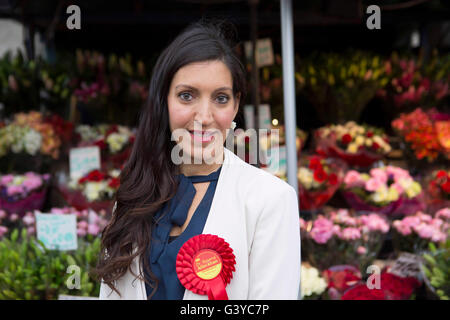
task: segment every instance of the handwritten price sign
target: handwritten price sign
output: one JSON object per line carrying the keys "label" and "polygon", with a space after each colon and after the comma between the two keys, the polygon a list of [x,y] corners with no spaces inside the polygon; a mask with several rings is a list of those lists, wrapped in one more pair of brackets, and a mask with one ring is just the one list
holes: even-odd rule
{"label": "handwritten price sign", "polygon": [[69,156],[70,164],[70,177],[73,179],[77,179],[83,176],[93,170],[100,168],[100,150],[98,146],[91,146],[93,147],[74,148],[70,150],[70,158]]}
{"label": "handwritten price sign", "polygon": [[77,250],[77,245],[76,220],[76,215],[72,214],[61,215],[53,214],[45,214],[37,212],[35,214],[36,220],[37,238],[44,243],[45,247],[51,250]]}

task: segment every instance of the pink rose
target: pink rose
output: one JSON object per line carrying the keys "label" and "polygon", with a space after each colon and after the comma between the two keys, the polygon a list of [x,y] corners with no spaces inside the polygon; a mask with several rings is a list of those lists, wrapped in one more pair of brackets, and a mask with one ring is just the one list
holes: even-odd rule
{"label": "pink rose", "polygon": [[7,215],[5,211],[4,210],[0,210],[0,219],[2,219],[6,217]]}
{"label": "pink rose", "polygon": [[10,196],[18,194],[22,194],[25,190],[24,190],[23,186],[19,185],[11,185],[7,187],[7,195]]}
{"label": "pink rose", "polygon": [[29,177],[25,180],[24,180],[23,184],[28,191],[30,191],[36,189],[37,189],[42,186],[42,180],[38,177]]}
{"label": "pink rose", "polygon": [[358,228],[354,228],[350,227],[348,228],[344,228],[342,231],[341,235],[341,239],[346,240],[353,240],[360,239],[361,237],[361,233],[359,229]]}
{"label": "pink rose", "polygon": [[432,241],[435,242],[439,243],[440,242],[445,242],[447,238],[447,237],[446,233],[438,231],[434,233],[433,234],[431,238]]}
{"label": "pink rose", "polygon": [[23,221],[25,225],[30,225],[34,224],[35,220],[34,216],[28,213],[23,217],[22,221]]}
{"label": "pink rose", "polygon": [[95,236],[99,234],[100,230],[100,228],[95,224],[89,224],[87,230],[88,234],[90,234]]}
{"label": "pink rose", "polygon": [[88,227],[88,223],[85,221],[82,221],[78,222],[77,226],[78,228],[86,230]]}
{"label": "pink rose", "polygon": [[6,174],[8,175],[3,175],[0,179],[0,185],[4,185],[5,186],[12,182],[14,178],[15,177],[11,174]]}
{"label": "pink rose", "polygon": [[33,235],[35,234],[35,230],[34,226],[31,226],[27,228],[27,234],[29,235]]}
{"label": "pink rose", "polygon": [[367,251],[365,247],[363,246],[359,246],[357,249],[357,253],[360,255],[362,255],[366,254]]}
{"label": "pink rose", "polygon": [[4,226],[0,225],[0,238],[4,236],[4,233],[5,235],[8,231],[8,228]]}
{"label": "pink rose", "polygon": [[431,226],[424,223],[420,223],[422,224],[416,226],[413,228],[421,238],[427,239],[431,239],[436,229]]}
{"label": "pink rose", "polygon": [[333,235],[333,230],[321,229],[317,228],[313,228],[310,233],[313,240],[318,243],[321,244],[325,244]]}
{"label": "pink rose", "polygon": [[375,179],[379,180],[381,183],[386,184],[388,180],[388,176],[385,170],[380,168],[374,168],[370,170],[370,176]]}
{"label": "pink rose", "polygon": [[437,218],[441,218],[450,219],[450,208],[445,208],[441,209],[435,213],[435,217]]}
{"label": "pink rose", "polygon": [[382,181],[377,178],[370,178],[365,184],[365,188],[367,191],[374,192],[380,188],[386,184],[382,182]]}
{"label": "pink rose", "polygon": [[78,228],[77,230],[77,234],[79,237],[83,237],[86,236],[86,230],[82,228]]}
{"label": "pink rose", "polygon": [[394,221],[393,224],[394,228],[401,234],[405,236],[410,235],[412,231],[410,226],[401,222],[402,221],[396,220],[398,221]]}
{"label": "pink rose", "polygon": [[358,172],[354,170],[351,170],[347,172],[344,178],[344,182],[347,188],[360,187],[364,186],[365,181],[363,180]]}
{"label": "pink rose", "polygon": [[10,221],[13,222],[17,221],[19,218],[19,216],[15,213],[14,213],[10,215]]}

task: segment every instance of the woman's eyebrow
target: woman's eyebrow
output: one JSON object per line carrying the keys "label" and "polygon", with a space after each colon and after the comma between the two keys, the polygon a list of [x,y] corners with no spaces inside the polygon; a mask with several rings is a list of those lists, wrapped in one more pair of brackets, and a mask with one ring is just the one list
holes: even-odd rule
{"label": "woman's eyebrow", "polygon": [[[194,91],[198,91],[198,89],[189,85],[181,84],[179,85],[178,85],[174,88],[176,89],[180,87],[185,87],[190,89]],[[232,91],[232,88],[228,87],[222,87],[215,89],[214,92],[225,90],[229,90]]]}

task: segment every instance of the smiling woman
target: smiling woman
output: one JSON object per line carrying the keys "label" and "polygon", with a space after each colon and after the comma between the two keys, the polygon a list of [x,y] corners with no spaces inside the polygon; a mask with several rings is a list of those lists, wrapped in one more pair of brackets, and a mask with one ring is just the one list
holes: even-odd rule
{"label": "smiling woman", "polygon": [[300,247],[298,198],[293,188],[283,181],[262,170],[247,164],[224,146],[228,131],[245,97],[245,69],[233,51],[234,45],[227,35],[233,35],[234,27],[225,22],[209,22],[201,21],[186,28],[161,54],[154,68],[146,107],[142,113],[132,153],[121,173],[113,217],[102,234],[102,248],[96,272],[101,282],[100,299],[296,299],[299,291],[300,271]]}

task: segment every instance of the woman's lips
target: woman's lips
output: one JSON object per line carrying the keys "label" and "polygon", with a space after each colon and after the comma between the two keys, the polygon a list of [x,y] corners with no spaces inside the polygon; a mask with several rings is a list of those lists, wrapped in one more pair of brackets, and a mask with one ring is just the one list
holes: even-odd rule
{"label": "woman's lips", "polygon": [[196,141],[198,141],[204,143],[212,141],[214,138],[214,132],[200,131],[189,131],[190,134],[192,138]]}

